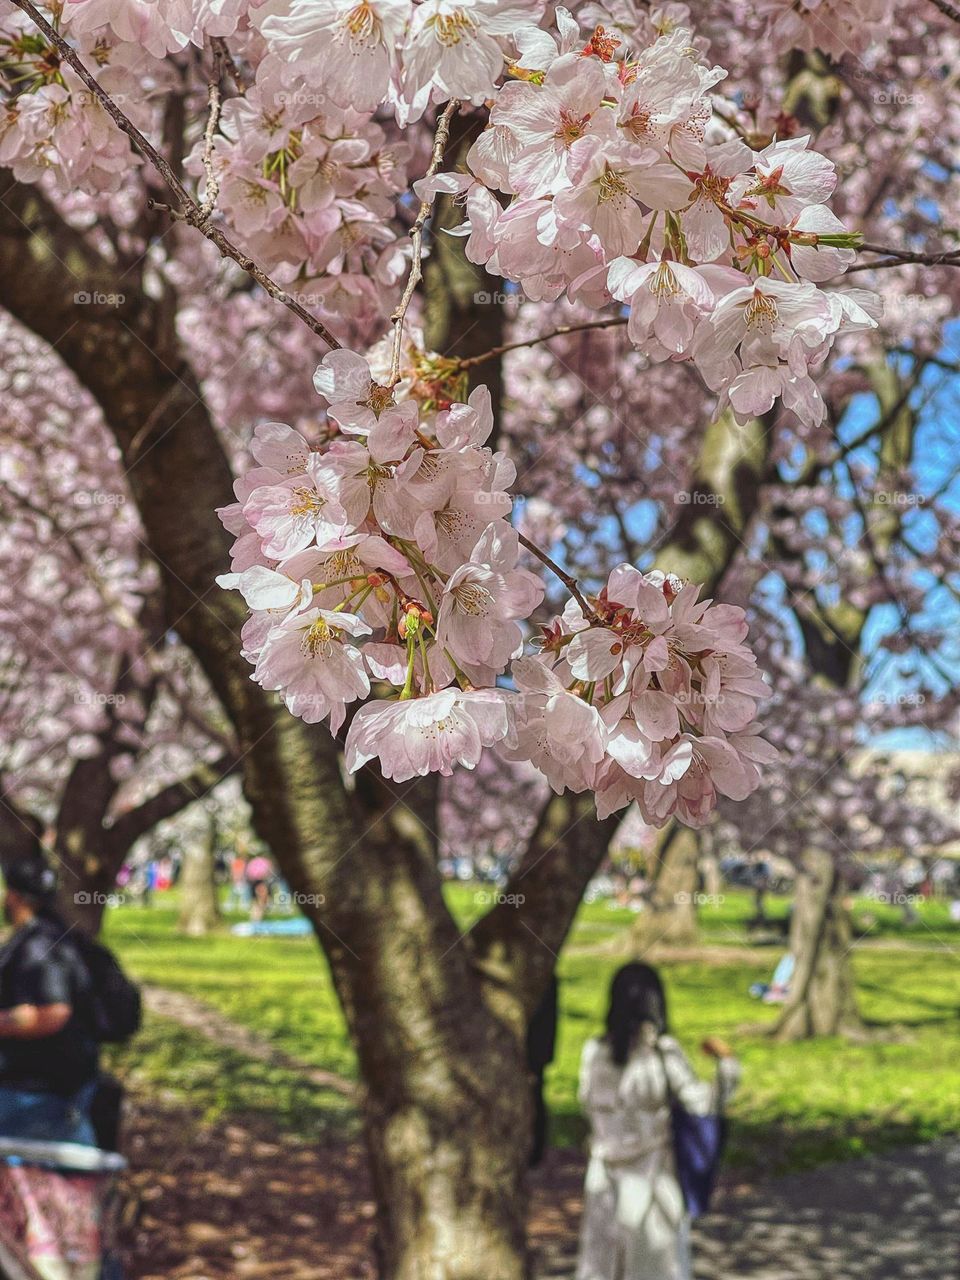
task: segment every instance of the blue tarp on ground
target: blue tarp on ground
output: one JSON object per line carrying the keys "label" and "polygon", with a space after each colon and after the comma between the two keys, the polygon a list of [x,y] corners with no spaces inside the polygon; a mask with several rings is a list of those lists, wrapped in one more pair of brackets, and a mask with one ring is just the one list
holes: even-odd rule
{"label": "blue tarp on ground", "polygon": [[260,922],[247,921],[236,924],[231,928],[231,934],[238,936],[303,936],[313,932],[309,922],[305,917],[295,916],[282,919],[258,921]]}

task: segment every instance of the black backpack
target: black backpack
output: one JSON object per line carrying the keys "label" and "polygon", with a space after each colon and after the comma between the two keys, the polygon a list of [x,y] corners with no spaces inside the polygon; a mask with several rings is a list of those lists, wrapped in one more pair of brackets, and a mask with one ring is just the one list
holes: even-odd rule
{"label": "black backpack", "polygon": [[90,979],[89,1006],[95,1038],[100,1042],[122,1043],[128,1040],[140,1029],[142,1020],[142,1003],[140,990],[124,973],[119,963],[109,949],[95,941],[85,937],[78,939],[77,947]]}

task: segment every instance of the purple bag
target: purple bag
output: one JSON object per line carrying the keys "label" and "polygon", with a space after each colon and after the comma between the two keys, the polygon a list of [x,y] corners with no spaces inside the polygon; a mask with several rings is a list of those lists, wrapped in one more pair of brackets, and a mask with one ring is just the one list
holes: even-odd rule
{"label": "purple bag", "polygon": [[695,1219],[706,1212],[716,1183],[727,1135],[726,1117],[716,1114],[701,1116],[690,1113],[678,1101],[671,1101],[671,1121],[676,1171],[688,1213]]}
{"label": "purple bag", "polygon": [[669,1078],[662,1052],[658,1050],[667,1085],[676,1173],[690,1218],[696,1218],[706,1213],[718,1177],[721,1160],[727,1137],[726,1118],[721,1114],[696,1115],[688,1111],[670,1090]]}

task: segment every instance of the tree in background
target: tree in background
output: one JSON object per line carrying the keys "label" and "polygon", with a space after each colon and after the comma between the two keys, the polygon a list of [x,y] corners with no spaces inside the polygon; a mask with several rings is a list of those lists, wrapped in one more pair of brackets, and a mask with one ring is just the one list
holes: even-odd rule
{"label": "tree in background", "polygon": [[123,861],[136,841],[156,823],[199,798],[237,767],[229,726],[183,647],[164,625],[155,567],[144,544],[116,452],[93,401],[67,378],[53,352],[6,318],[0,337],[5,384],[4,407],[0,612],[3,622],[2,758],[4,858],[31,855],[31,836],[48,829],[48,848],[62,871],[63,907],[68,916],[96,929]]}

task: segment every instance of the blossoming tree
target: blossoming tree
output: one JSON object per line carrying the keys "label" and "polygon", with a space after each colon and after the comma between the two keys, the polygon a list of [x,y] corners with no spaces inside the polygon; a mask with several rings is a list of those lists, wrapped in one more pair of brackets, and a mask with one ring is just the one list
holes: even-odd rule
{"label": "blossoming tree", "polygon": [[[322,942],[359,1056],[384,1276],[515,1279],[523,1274],[524,1175],[528,1126],[523,1033],[605,841],[631,803],[652,823],[704,824],[718,805],[754,795],[774,757],[755,716],[770,687],[759,673],[742,607],[709,599],[749,532],[755,494],[733,520],[691,521],[658,563],[635,564],[629,525],[647,473],[663,487],[667,471],[642,434],[618,451],[619,472],[606,486],[588,412],[548,412],[566,343],[604,342],[579,383],[629,368],[635,402],[683,412],[668,453],[724,439],[735,453],[769,447],[772,420],[790,422],[778,450],[817,440],[830,420],[823,373],[878,329],[877,296],[842,280],[857,267],[858,225],[835,200],[836,168],[770,82],[768,49],[820,45],[822,18],[767,5],[765,41],[713,62],[735,25],[725,13],[694,33],[685,7],[497,0],[78,0],[42,5],[16,0],[1,11],[5,113],[0,138],[0,302],[52,347],[101,408],[164,586],[164,620],[189,646],[232,723],[255,827],[272,848]],[[444,907],[437,867],[437,776],[459,785],[484,755],[540,772],[554,792],[518,865],[524,902],[494,907],[465,939]],[[497,358],[517,348],[550,360],[542,394],[508,406]],[[538,496],[526,472],[579,438],[587,453],[553,474],[561,502]],[[951,260],[955,252],[873,247],[867,261]],[[628,535],[618,557],[599,507]],[[838,5],[837,29],[875,30]],[[565,517],[591,536],[566,540]],[[731,492],[741,495],[739,463],[729,468]]]}
{"label": "blossoming tree", "polygon": [[67,378],[53,352],[4,316],[0,331],[4,387],[0,557],[2,566],[3,680],[0,704],[0,857],[32,856],[34,836],[47,829],[51,853],[62,869],[62,910],[95,930],[126,854],[153,825],[201,797],[235,767],[228,723],[207,693],[183,645],[166,635],[155,567],[146,551],[112,443],[88,394]]}

